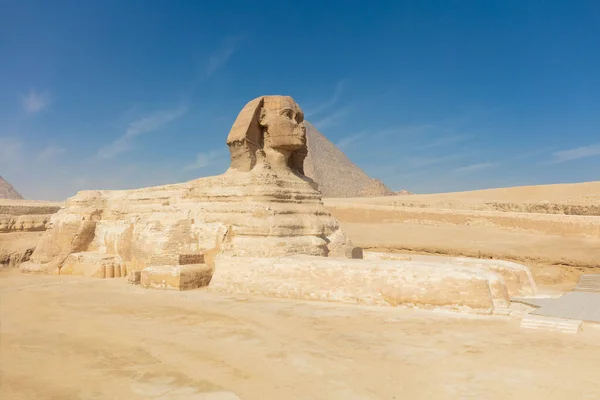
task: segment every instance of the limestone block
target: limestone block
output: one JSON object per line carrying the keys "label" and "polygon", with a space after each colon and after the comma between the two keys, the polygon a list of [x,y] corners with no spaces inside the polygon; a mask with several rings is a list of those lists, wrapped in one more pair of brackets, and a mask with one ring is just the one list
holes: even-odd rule
{"label": "limestone block", "polygon": [[521,321],[520,328],[540,330],[555,331],[574,334],[580,332],[583,324],[583,320],[575,320],[563,318],[550,317],[537,315],[526,315]]}
{"label": "limestone block", "polygon": [[140,283],[142,287],[149,288],[173,290],[188,290],[207,286],[211,280],[213,273],[212,268],[205,264],[191,264],[187,265],[172,265],[152,266],[144,268],[141,272],[141,278]]}
{"label": "limestone block", "polygon": [[134,270],[130,272],[127,277],[128,279],[128,283],[132,284],[137,285],[141,283],[141,271],[138,271]]}
{"label": "limestone block", "polygon": [[205,264],[205,258],[204,253],[200,252],[192,254],[162,255],[154,255],[149,258],[149,265],[178,265],[201,264]]}
{"label": "limestone block", "polygon": [[402,261],[411,260],[418,263],[435,267],[445,268],[449,266],[460,266],[468,268],[481,269],[500,274],[504,278],[508,292],[510,296],[527,296],[537,293],[537,287],[532,275],[528,267],[524,265],[508,261],[492,259],[483,259],[463,257],[432,256],[414,255],[388,253],[370,252],[365,252],[364,257],[369,260],[395,260]]}
{"label": "limestone block", "polygon": [[329,251],[328,257],[337,257],[357,259],[363,259],[363,253],[361,247],[355,247],[352,243],[341,230],[336,230],[328,239],[329,242],[327,247]]}
{"label": "limestone block", "polygon": [[504,280],[500,275],[486,270],[452,266],[445,268],[416,263],[392,261],[372,261],[301,256],[274,258],[251,258],[222,256],[215,259],[215,272],[208,289],[230,293],[257,294],[270,297],[341,302],[383,306],[395,306],[402,305],[429,308],[439,307],[476,313],[488,314],[507,309],[510,303]]}
{"label": "limestone block", "polygon": [[116,260],[114,255],[110,255],[90,252],[71,253],[66,259],[59,271],[59,274],[64,275],[76,275],[97,278],[110,278],[121,277],[123,273],[120,263]]}

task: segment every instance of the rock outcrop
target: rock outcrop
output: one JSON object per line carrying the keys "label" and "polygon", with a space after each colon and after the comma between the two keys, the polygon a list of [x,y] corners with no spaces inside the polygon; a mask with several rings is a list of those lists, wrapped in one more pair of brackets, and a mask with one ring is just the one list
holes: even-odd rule
{"label": "rock outcrop", "polygon": [[381,181],[370,177],[356,165],[338,148],[312,125],[306,121],[306,130],[308,153],[304,165],[305,174],[319,184],[319,189],[324,197],[365,197],[388,196],[395,194]]}
{"label": "rock outcrop", "polygon": [[4,199],[17,200],[23,199],[23,198],[20,193],[18,193],[10,183],[5,180],[0,175],[0,199]]}
{"label": "rock outcrop", "polygon": [[45,229],[50,219],[51,215],[60,209],[60,203],[27,201],[25,200],[12,200],[0,199],[0,267],[17,267],[23,262],[28,261]]}

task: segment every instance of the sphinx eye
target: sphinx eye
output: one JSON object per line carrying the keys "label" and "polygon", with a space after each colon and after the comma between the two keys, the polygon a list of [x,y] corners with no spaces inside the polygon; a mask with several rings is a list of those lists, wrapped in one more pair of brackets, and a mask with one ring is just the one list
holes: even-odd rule
{"label": "sphinx eye", "polygon": [[292,119],[293,117],[293,111],[291,109],[287,108],[281,111],[281,115],[287,116],[288,118]]}

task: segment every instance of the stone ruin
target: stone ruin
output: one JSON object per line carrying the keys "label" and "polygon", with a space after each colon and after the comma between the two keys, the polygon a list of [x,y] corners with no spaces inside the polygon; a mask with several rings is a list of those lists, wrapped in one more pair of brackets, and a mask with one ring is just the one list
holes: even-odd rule
{"label": "stone ruin", "polygon": [[227,139],[231,157],[231,166],[224,174],[183,183],[132,190],[108,191],[83,191],[68,200],[65,207],[52,216],[49,227],[28,262],[21,265],[23,272],[111,278],[128,276],[131,282],[140,283],[143,287],[181,290],[208,286],[209,290],[274,297],[381,305],[408,305],[426,307],[444,307],[482,313],[502,312],[508,308],[510,294],[530,294],[536,290],[527,267],[511,263],[499,267],[408,262],[399,260],[363,259],[362,250],[354,246],[325,207],[316,183],[304,175],[303,163],[307,155],[306,134],[302,111],[290,96],[263,96],[249,102],[237,117]]}

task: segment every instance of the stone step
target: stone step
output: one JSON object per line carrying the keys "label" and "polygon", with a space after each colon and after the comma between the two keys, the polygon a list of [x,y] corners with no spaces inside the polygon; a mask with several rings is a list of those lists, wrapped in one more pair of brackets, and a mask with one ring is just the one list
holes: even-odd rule
{"label": "stone step", "polygon": [[583,321],[579,320],[574,320],[534,315],[531,314],[524,317],[521,321],[521,328],[553,331],[557,331],[565,333],[578,333],[581,329]]}
{"label": "stone step", "polygon": [[582,274],[577,284],[572,291],[587,292],[596,292],[600,293],[600,274]]}

